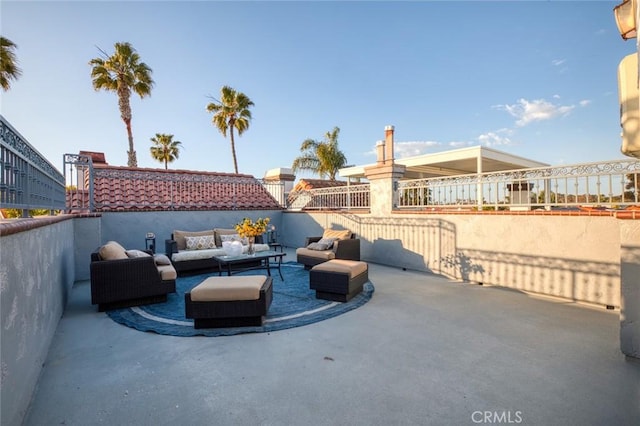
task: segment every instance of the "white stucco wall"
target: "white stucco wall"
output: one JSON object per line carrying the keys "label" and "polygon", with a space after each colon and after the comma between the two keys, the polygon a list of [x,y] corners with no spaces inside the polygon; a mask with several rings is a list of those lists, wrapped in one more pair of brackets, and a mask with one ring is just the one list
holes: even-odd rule
{"label": "white stucco wall", "polygon": [[584,302],[616,307],[620,307],[620,221],[612,217],[508,215],[425,215],[395,214],[386,218],[336,214],[311,213],[304,217],[291,213],[284,213],[284,220],[287,230],[287,245],[300,246],[310,221],[315,225],[317,234],[324,227],[349,228],[360,237],[362,258],[367,261],[416,270],[428,271],[467,281],[507,287]]}

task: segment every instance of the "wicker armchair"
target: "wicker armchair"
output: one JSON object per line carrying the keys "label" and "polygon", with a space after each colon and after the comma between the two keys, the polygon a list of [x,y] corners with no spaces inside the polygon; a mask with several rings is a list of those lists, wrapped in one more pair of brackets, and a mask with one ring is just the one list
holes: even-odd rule
{"label": "wicker armchair", "polygon": [[327,231],[323,236],[307,237],[305,241],[305,246],[296,250],[297,262],[303,264],[305,269],[309,269],[318,264],[334,259],[338,259],[360,261],[360,241],[355,234],[351,233],[349,239],[342,239],[334,241],[331,249],[318,251],[308,249],[309,244],[320,241],[324,237],[326,237]]}
{"label": "wicker armchair", "polygon": [[[91,284],[91,304],[98,304],[98,310],[102,311],[146,304],[165,302],[167,298],[167,294],[176,291],[175,270],[170,266],[171,270],[161,271],[165,266],[157,266],[153,256],[138,257],[109,260],[103,260],[99,249],[91,254],[90,272]],[[168,279],[162,280],[163,273]]]}

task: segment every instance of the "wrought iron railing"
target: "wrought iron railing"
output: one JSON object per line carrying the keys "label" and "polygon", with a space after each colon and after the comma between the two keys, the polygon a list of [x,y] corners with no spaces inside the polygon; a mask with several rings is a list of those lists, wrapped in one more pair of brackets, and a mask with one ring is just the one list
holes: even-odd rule
{"label": "wrought iron railing", "polygon": [[546,167],[448,177],[398,181],[398,209],[449,208],[487,210],[526,210],[542,208],[547,210],[586,207],[617,209],[640,205],[640,160],[622,160],[551,167]]}
{"label": "wrought iron railing", "polygon": [[29,210],[38,209],[48,210],[52,213],[56,210],[63,210],[65,206],[65,181],[63,175],[34,148],[6,121],[4,117],[0,115],[0,207],[22,210],[22,216],[27,217]]}
{"label": "wrought iron railing", "polygon": [[293,210],[339,210],[366,209],[370,208],[370,184],[356,184],[334,187],[313,189],[291,192],[288,197],[287,202],[287,208]]}
{"label": "wrought iron railing", "polygon": [[269,181],[262,179],[257,179],[267,191],[277,202],[282,208],[286,207],[287,200],[287,196],[284,182],[279,182]]}
{"label": "wrought iron railing", "polygon": [[87,155],[75,154],[64,154],[64,175],[67,186],[67,196],[66,205],[68,213],[93,212],[94,210],[93,162],[91,157]]}

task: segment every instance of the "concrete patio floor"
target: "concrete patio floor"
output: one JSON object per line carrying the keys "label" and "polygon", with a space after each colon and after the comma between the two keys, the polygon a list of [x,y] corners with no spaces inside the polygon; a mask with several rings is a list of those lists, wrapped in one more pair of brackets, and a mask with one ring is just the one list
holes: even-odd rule
{"label": "concrete patio floor", "polygon": [[[370,264],[370,278],[376,289],[371,301],[359,309],[316,324],[276,332],[225,337],[171,337],[142,332],[117,324],[90,304],[90,282],[77,282],[55,336],[24,424],[29,425],[393,425],[465,425],[495,423],[538,425],[640,425],[640,363],[626,360],[619,348],[619,313],[531,295],[512,290],[454,282],[438,276]],[[295,259],[294,252],[288,249],[287,260]]]}

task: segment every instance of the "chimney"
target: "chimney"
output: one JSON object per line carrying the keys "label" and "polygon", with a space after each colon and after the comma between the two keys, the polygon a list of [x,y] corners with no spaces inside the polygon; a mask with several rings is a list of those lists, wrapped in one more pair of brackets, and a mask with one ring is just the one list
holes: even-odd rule
{"label": "chimney", "polygon": [[384,163],[390,162],[389,163],[394,164],[394,126],[389,125],[385,127],[385,136],[384,153],[385,151],[384,158]]}
{"label": "chimney", "polygon": [[385,161],[385,142],[381,140],[376,142],[376,147],[377,161],[377,165],[383,165]]}

